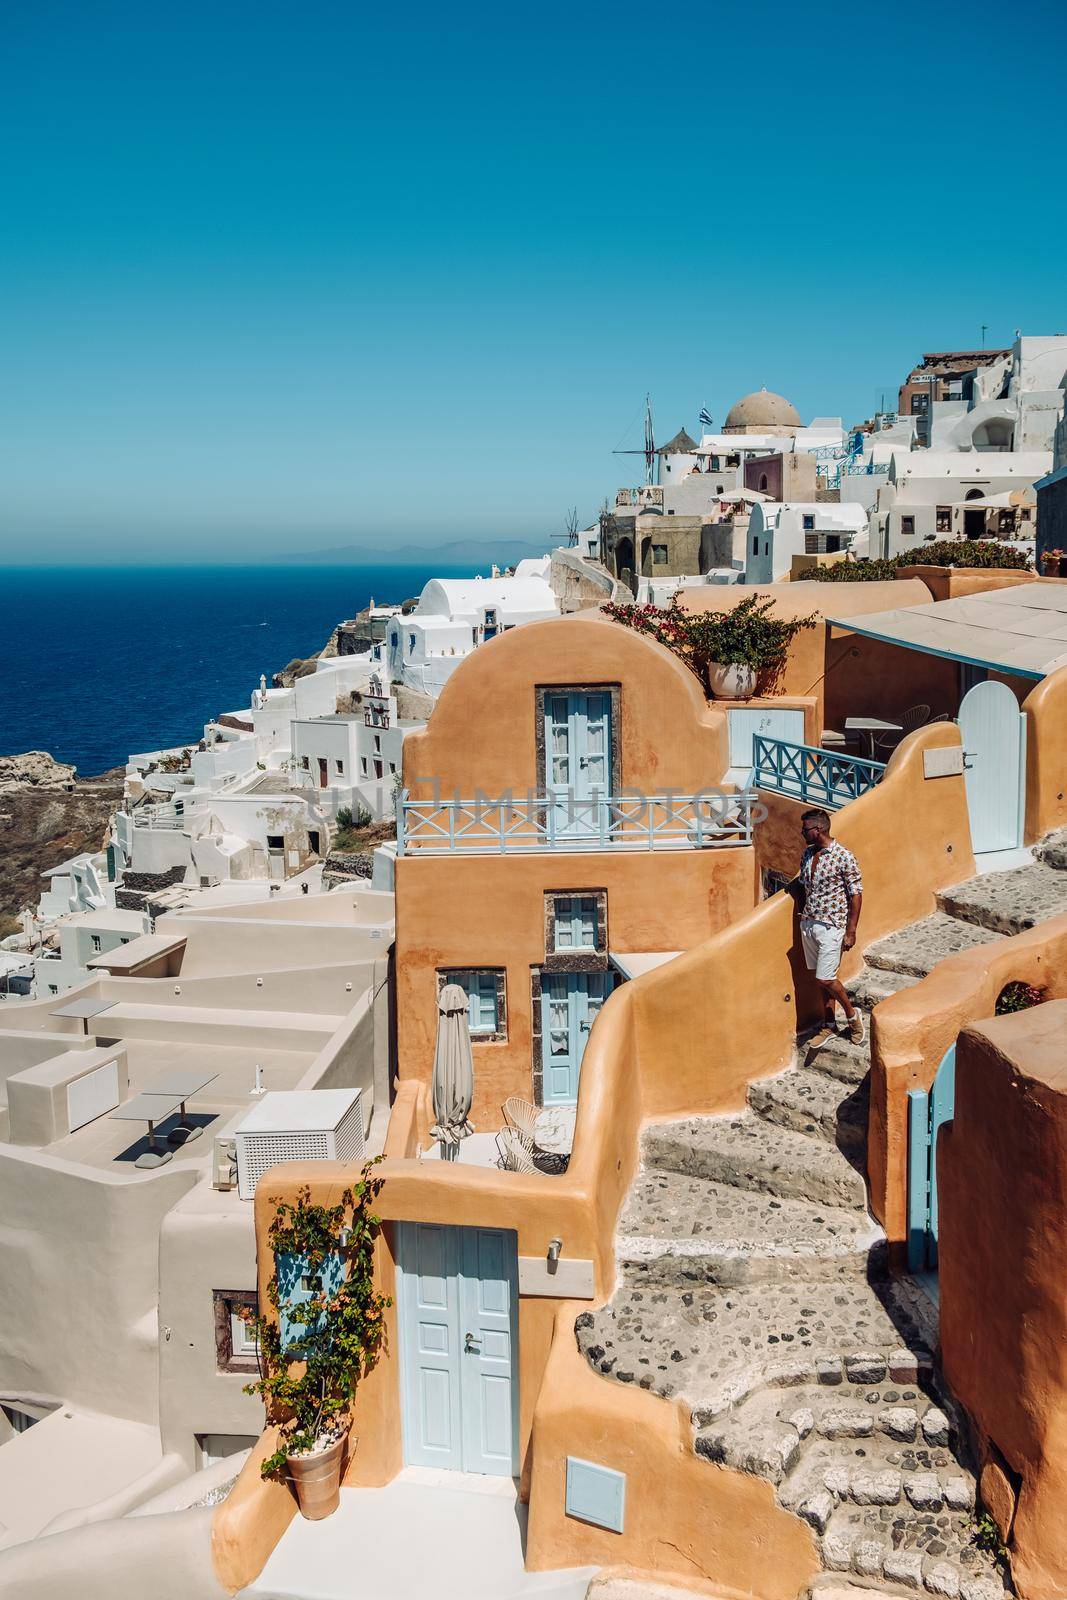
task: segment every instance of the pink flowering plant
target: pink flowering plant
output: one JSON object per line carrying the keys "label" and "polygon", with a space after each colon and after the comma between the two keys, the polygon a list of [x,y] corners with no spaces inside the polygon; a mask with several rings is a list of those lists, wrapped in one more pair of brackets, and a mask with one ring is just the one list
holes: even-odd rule
{"label": "pink flowering plant", "polygon": [[788,619],[775,615],[775,601],[769,597],[751,594],[730,610],[693,613],[683,610],[676,595],[665,609],[651,604],[604,604],[601,610],[615,621],[653,638],[677,655],[704,684],[709,665],[751,667],[758,672],[763,690],[774,682],[785,662],[791,642],[799,633],[815,626],[815,617]]}

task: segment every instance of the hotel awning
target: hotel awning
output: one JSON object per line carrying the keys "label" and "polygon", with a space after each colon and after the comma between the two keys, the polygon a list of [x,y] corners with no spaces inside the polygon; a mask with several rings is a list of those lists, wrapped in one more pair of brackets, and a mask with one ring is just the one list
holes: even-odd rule
{"label": "hotel awning", "polygon": [[1034,582],[923,605],[857,615],[825,618],[829,624],[869,638],[986,669],[1040,680],[1067,663],[1067,585]]}

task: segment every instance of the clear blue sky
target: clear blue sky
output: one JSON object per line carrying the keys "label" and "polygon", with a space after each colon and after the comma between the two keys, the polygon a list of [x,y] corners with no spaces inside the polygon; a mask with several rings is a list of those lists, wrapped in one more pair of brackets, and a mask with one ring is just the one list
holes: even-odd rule
{"label": "clear blue sky", "polygon": [[3,7],[0,32],[0,555],[10,560],[245,559],[292,549],[558,532],[572,503],[586,520],[637,464],[611,458],[620,440],[637,446],[646,388],[664,440],[707,403],[718,422],[738,395],[766,383],[811,413],[864,417],[925,349],[1004,342],[1014,333],[1067,331],[1067,219],[1063,206],[1065,7],[1061,0],[969,4],[681,6],[557,4],[447,7],[186,0],[28,0]]}

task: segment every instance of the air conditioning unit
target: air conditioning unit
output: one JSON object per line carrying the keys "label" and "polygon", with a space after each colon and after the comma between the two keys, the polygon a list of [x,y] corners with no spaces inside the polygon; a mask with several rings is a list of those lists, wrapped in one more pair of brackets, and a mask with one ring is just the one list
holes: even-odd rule
{"label": "air conditioning unit", "polygon": [[260,1179],[270,1168],[287,1161],[332,1160],[360,1163],[364,1160],[364,1130],[360,1088],[336,1090],[269,1091],[247,1114],[233,1132],[236,1142],[239,1196],[251,1200]]}

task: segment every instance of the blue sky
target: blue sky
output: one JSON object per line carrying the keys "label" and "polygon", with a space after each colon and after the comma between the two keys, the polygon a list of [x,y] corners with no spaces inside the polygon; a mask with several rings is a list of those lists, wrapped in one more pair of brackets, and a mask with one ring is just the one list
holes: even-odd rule
{"label": "blue sky", "polygon": [[1014,331],[1067,332],[1067,225],[1062,192],[1067,6],[1038,0],[959,7],[928,4],[658,8],[635,4],[448,7],[184,0],[158,4],[36,0],[3,8],[0,38],[0,555],[9,560],[238,560],[347,543],[376,545],[560,532],[571,504],[587,519],[636,466],[610,453],[639,443],[642,396],[651,390],[659,438],[763,384],[786,393],[804,413],[864,418],[924,349],[1011,341]]}

